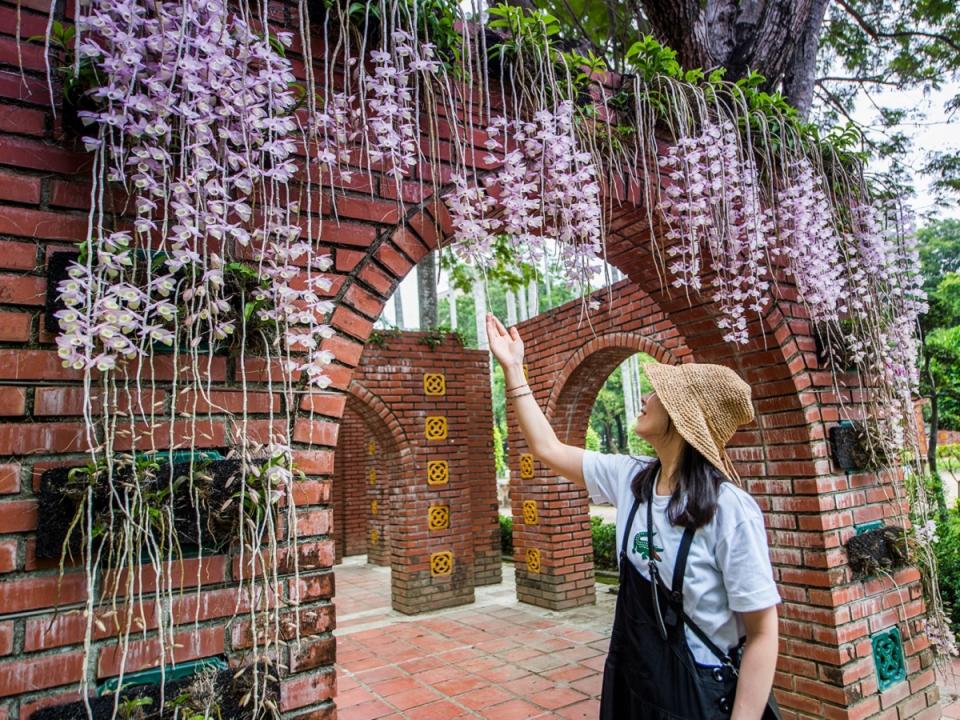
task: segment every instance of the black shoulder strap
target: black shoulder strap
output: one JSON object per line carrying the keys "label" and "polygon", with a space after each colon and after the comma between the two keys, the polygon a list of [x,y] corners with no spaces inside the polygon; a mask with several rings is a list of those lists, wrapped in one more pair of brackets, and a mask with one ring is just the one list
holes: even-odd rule
{"label": "black shoulder strap", "polygon": [[621,555],[626,556],[630,532],[639,506],[639,498],[635,497],[633,504],[629,513],[623,536],[621,551]]}
{"label": "black shoulder strap", "polygon": [[676,595],[682,594],[683,581],[688,557],[696,529],[688,526],[686,527],[679,546],[672,580],[672,592]]}
{"label": "black shoulder strap", "polygon": [[682,620],[709,650],[720,660],[721,664],[733,669],[735,676],[737,673],[737,668],[731,657],[717,646],[706,634],[681,608],[680,613]]}

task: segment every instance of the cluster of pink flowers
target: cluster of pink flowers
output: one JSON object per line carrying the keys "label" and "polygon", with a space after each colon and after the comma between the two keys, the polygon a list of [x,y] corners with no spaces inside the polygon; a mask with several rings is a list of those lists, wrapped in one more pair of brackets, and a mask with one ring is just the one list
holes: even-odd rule
{"label": "cluster of pink flowers", "polygon": [[[236,332],[238,319],[225,296],[224,257],[237,248],[252,245],[273,280],[287,284],[276,291],[280,298],[291,294],[290,243],[296,243],[301,228],[290,220],[289,183],[296,173],[297,123],[292,113],[298,100],[290,88],[295,79],[290,62],[276,51],[269,38],[255,32],[221,0],[196,0],[157,3],[146,8],[131,0],[96,0],[82,8],[78,23],[80,57],[91,59],[107,81],[90,92],[99,109],[81,116],[99,132],[84,139],[90,149],[96,149],[110,181],[122,184],[134,195],[133,234],[112,232],[96,221],[88,263],[74,266],[60,293],[68,307],[61,316],[60,354],[70,366],[109,368],[119,359],[149,353],[151,341],[173,344],[177,315],[173,301],[185,309],[180,324],[190,346],[226,338]],[[130,247],[155,248],[164,262],[132,261]],[[125,294],[118,334],[131,340],[123,344],[112,324],[119,286]],[[330,121],[337,139],[344,109],[336,104]],[[293,36],[283,33],[279,41],[288,46]],[[300,293],[299,301],[313,300],[316,296]],[[290,314],[283,309],[277,319],[283,322]],[[82,287],[83,298],[70,293]]]}
{"label": "cluster of pink flowers", "polygon": [[771,256],[784,255],[787,261],[786,270],[794,279],[801,299],[806,305],[814,322],[836,321],[847,311],[843,278],[844,262],[839,235],[833,221],[833,210],[822,188],[821,176],[814,169],[809,160],[801,157],[787,170],[784,186],[776,194],[778,243],[770,248]]}
{"label": "cluster of pink flowers", "polygon": [[385,49],[372,51],[370,55],[375,67],[373,75],[366,78],[367,104],[370,111],[369,124],[368,155],[371,161],[384,164],[385,173],[399,182],[417,163],[419,143],[419,127],[415,120],[417,111],[414,105],[413,80],[416,73],[434,74],[439,70],[440,64],[434,57],[435,47],[428,43],[418,45],[413,37],[405,31],[397,30],[391,34],[392,52]]}
{"label": "cluster of pink flowers", "polygon": [[287,235],[268,238],[259,257],[260,275],[270,281],[255,292],[255,298],[266,301],[259,311],[259,319],[274,323],[282,330],[285,347],[292,352],[284,360],[285,369],[290,373],[303,372],[311,386],[326,388],[330,381],[323,371],[333,358],[332,354],[321,347],[322,340],[334,336],[333,330],[322,322],[323,317],[334,309],[332,303],[321,295],[330,289],[331,283],[322,272],[330,268],[332,261],[328,254],[314,256],[311,244],[299,239],[300,227],[286,225],[278,221],[274,227],[286,228]]}
{"label": "cluster of pink flowers", "polygon": [[[350,161],[350,147],[360,135],[358,119],[360,114],[359,109],[354,106],[355,98],[341,92],[333,92],[329,97],[323,109],[316,113],[313,119],[318,140],[315,159],[321,168],[321,179],[325,176],[333,180],[335,171],[341,164]],[[341,171],[340,178],[348,183],[352,177],[351,171]]]}
{"label": "cluster of pink flowers", "polygon": [[554,113],[544,109],[536,113],[532,121],[509,121],[504,117],[495,118],[487,131],[488,162],[500,163],[499,170],[485,178],[486,188],[468,185],[467,179],[461,175],[454,178],[455,190],[445,198],[452,215],[454,225],[453,250],[468,261],[484,265],[492,262],[493,237],[503,233],[522,260],[537,264],[548,251],[547,245],[555,243],[561,256],[561,264],[570,282],[587,285],[597,270],[602,240],[600,189],[595,166],[589,153],[578,150],[573,122],[573,103],[563,101]]}
{"label": "cluster of pink flowers", "polygon": [[717,325],[725,331],[724,340],[743,344],[748,341],[747,312],[761,313],[768,302],[768,241],[774,230],[773,214],[762,208],[757,169],[752,159],[742,157],[735,128],[731,123],[707,124],[700,135],[680,138],[658,162],[671,182],[665,189],[658,205],[670,227],[666,234],[669,269],[673,275],[672,285],[700,291],[703,257],[708,256],[713,300],[721,310]]}

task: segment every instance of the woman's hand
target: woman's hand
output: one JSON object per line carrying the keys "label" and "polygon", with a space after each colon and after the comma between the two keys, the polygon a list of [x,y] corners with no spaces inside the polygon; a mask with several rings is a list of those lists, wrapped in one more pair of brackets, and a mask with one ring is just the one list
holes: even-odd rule
{"label": "woman's hand", "polygon": [[512,368],[521,368],[523,363],[524,346],[516,327],[511,327],[508,331],[500,321],[491,313],[487,313],[486,322],[486,327],[489,345],[491,351],[505,370]]}

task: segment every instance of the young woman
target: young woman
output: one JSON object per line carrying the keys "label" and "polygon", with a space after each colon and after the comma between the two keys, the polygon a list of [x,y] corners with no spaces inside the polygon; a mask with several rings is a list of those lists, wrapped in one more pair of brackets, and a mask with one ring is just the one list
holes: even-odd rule
{"label": "young woman", "polygon": [[594,501],[615,504],[621,581],[610,648],[605,666],[600,720],[634,720],[713,719],[754,720],[779,716],[771,692],[778,651],[777,605],[780,600],[773,578],[761,512],[753,498],[730,481],[737,477],[724,447],[738,427],[753,420],[750,387],[728,367],[700,364],[645,366],[654,391],[645,401],[634,431],[656,449],[656,459],[602,454],[561,443],[532,396],[523,373],[523,343],[515,327],[508,330],[490,314],[486,324],[490,347],[505,372],[507,396],[514,404],[520,428],[533,455],[559,475],[586,489]]}

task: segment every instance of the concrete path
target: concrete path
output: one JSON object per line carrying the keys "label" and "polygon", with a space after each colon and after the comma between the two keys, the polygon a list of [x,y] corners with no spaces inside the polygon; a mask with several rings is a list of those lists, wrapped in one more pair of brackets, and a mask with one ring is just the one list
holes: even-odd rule
{"label": "concrete path", "polygon": [[[475,604],[411,617],[390,610],[390,569],[366,565],[363,556],[349,559],[336,567],[338,720],[451,720],[455,718],[593,720],[597,719],[602,675],[616,599],[606,586],[597,585],[598,604],[560,614],[516,602],[513,567],[504,563],[504,581],[499,585],[477,589]],[[960,720],[960,659],[940,677],[943,717]]]}

